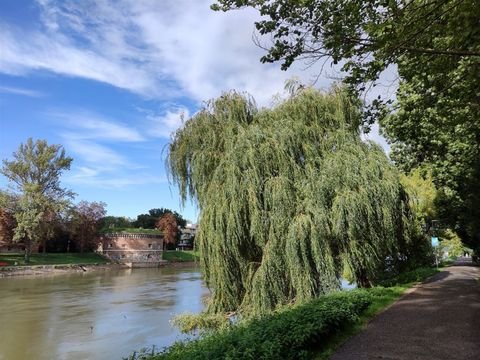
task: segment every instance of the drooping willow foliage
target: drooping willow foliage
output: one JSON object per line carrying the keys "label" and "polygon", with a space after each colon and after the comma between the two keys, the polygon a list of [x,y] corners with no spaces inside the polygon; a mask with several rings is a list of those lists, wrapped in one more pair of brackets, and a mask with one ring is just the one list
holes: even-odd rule
{"label": "drooping willow foliage", "polygon": [[200,207],[200,228],[197,240],[207,285],[212,291],[209,312],[224,312],[241,310],[248,313],[261,313],[294,301],[300,302],[339,288],[340,273],[346,262],[360,285],[368,285],[369,279],[390,254],[397,254],[402,245],[408,243],[410,234],[406,197],[397,174],[378,145],[361,141],[359,130],[359,103],[352,102],[339,88],[325,94],[312,89],[306,89],[271,109],[258,109],[251,98],[232,92],[210,102],[175,134],[169,150],[169,165],[172,176],[184,200],[192,196]]}

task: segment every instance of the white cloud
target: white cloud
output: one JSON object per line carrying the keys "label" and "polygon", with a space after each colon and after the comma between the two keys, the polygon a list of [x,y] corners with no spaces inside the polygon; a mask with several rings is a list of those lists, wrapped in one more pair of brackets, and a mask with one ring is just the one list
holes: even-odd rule
{"label": "white cloud", "polygon": [[152,113],[151,112],[147,114],[147,118],[150,122],[150,126],[149,135],[157,137],[169,138],[173,133],[183,125],[184,120],[187,120],[190,116],[189,110],[186,108],[181,106],[179,107],[170,109],[164,114],[160,116]]}
{"label": "white cloud", "polygon": [[91,141],[77,138],[74,134],[64,133],[63,136],[64,142],[64,146],[67,152],[72,152],[79,156],[82,161],[88,164],[93,164],[98,168],[107,169],[111,169],[118,166],[125,166],[130,162],[123,156],[109,148]]}
{"label": "white cloud", "polygon": [[37,98],[44,97],[46,94],[42,92],[35,90],[27,89],[16,87],[0,86],[0,93],[6,93],[10,94],[19,95]]}
{"label": "white cloud", "polygon": [[[10,25],[4,25],[0,28],[2,35],[0,71],[15,74],[26,74],[36,70],[45,70],[60,74],[96,80],[149,97],[158,98],[186,96],[198,101],[206,100],[218,96],[223,90],[235,89],[251,93],[261,105],[267,105],[274,94],[282,90],[286,79],[297,73],[307,82],[319,71],[318,67],[299,72],[301,64],[286,72],[280,71],[278,64],[270,65],[261,64],[258,59],[265,52],[252,43],[253,21],[259,17],[254,10],[224,13],[210,11],[211,0],[196,1],[180,0],[156,1],[152,0],[126,1],[64,1],[42,0],[39,2],[43,24],[43,32],[28,32]],[[329,79],[323,79],[321,85],[330,83]]]}
{"label": "white cloud", "polygon": [[144,136],[136,129],[104,117],[100,115],[82,110],[72,109],[68,111],[53,111],[49,113],[49,116],[55,119],[62,121],[62,125],[75,131],[69,134],[69,138],[88,139],[100,139],[109,141],[130,142],[136,142],[145,141]]}
{"label": "white cloud", "polygon": [[114,176],[110,174],[106,174],[95,169],[81,167],[71,175],[64,176],[64,180],[66,183],[91,187],[108,189],[115,188],[115,189],[124,188],[130,186],[135,186],[151,184],[160,184],[169,182],[166,178],[143,173],[127,174],[122,174]]}
{"label": "white cloud", "polygon": [[[42,25],[40,30],[24,30],[12,24],[0,24],[1,41],[0,46],[0,72],[17,75],[25,75],[42,70],[73,77],[79,77],[106,83],[152,99],[191,99],[198,103],[218,96],[224,91],[234,89],[252,94],[260,106],[270,105],[274,95],[282,91],[286,80],[296,75],[303,82],[308,84],[315,80],[321,69],[322,63],[309,67],[297,62],[286,72],[280,70],[279,64],[261,64],[259,59],[265,52],[253,43],[254,23],[260,17],[255,10],[249,9],[224,13],[210,10],[211,0],[105,0],[101,1],[89,0],[80,1],[68,0],[38,0]],[[152,126],[151,136],[166,137],[180,125],[179,108],[174,108],[162,114],[151,114],[147,116]],[[315,86],[326,88],[339,76],[338,67],[330,67],[327,63]],[[105,132],[123,141],[130,136],[136,141],[132,133],[126,134],[120,129],[109,128]],[[90,130],[108,125],[97,122]],[[382,90],[378,86],[368,97]]]}

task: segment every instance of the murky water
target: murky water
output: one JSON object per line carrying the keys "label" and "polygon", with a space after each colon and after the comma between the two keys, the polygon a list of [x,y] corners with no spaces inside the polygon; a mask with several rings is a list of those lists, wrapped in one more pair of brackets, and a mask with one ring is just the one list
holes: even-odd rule
{"label": "murky water", "polygon": [[185,337],[168,323],[173,315],[187,311],[200,312],[203,308],[202,297],[208,293],[203,285],[199,269],[173,268],[141,269],[50,276],[46,277],[23,278],[19,277],[0,279],[0,360],[51,359],[116,359],[120,360],[141,347],[163,347]]}

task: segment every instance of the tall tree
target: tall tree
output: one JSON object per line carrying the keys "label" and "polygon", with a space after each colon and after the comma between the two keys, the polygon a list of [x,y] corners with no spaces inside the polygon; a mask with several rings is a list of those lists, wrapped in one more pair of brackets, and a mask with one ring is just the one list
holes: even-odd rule
{"label": "tall tree", "polygon": [[72,232],[76,241],[78,250],[79,249],[82,254],[87,247],[90,250],[97,245],[100,220],[106,216],[106,204],[103,202],[93,202],[81,201],[72,209],[71,224]]}
{"label": "tall tree", "polygon": [[[480,84],[480,32],[480,5],[478,0],[349,0],[219,0],[211,7],[225,11],[249,6],[258,9],[263,18],[255,24],[260,34],[272,36],[273,43],[264,45],[268,50],[261,60],[265,62],[281,61],[285,70],[296,60],[303,59],[313,62],[325,59],[341,64],[351,91],[355,93],[364,90],[369,82],[375,82],[389,65],[395,65],[399,72],[400,85],[393,108],[386,106],[382,99],[374,100],[364,113],[367,124],[380,118],[388,138],[392,143],[392,159],[407,172],[416,167],[429,168],[442,199],[438,205],[440,219],[458,232],[464,241],[473,246],[480,246],[480,105],[478,91]],[[383,118],[392,109],[395,114]]]}
{"label": "tall tree", "polygon": [[0,171],[13,185],[14,190],[19,194],[19,210],[14,214],[18,225],[15,229],[14,240],[25,242],[25,261],[29,262],[32,245],[44,239],[48,232],[47,223],[52,213],[57,213],[65,208],[73,194],[70,190],[62,187],[60,183],[60,177],[63,171],[68,170],[73,159],[66,156],[64,150],[61,145],[50,145],[44,140],[33,141],[30,137],[25,144],[21,144],[17,151],[13,153],[13,160],[3,160],[3,166]]}
{"label": "tall tree", "polygon": [[410,226],[411,220],[406,195],[396,172],[379,146],[361,141],[359,131],[360,117],[359,102],[349,100],[344,91],[337,89],[327,94],[305,88],[285,102],[272,109],[257,110],[252,100],[236,93],[229,93],[209,103],[205,109],[186,122],[185,127],[177,131],[170,146],[169,159],[171,172],[184,200],[190,196],[197,200],[200,210],[200,228],[197,239],[206,281],[213,292],[209,310],[214,312],[243,310],[252,313],[268,311],[280,304],[309,299],[339,287],[339,278],[344,260],[349,265],[359,285],[368,287],[387,256],[395,258],[414,240],[415,229]]}
{"label": "tall tree", "polygon": [[165,248],[172,244],[175,245],[177,239],[178,231],[178,225],[176,217],[172,212],[167,212],[162,216],[160,217],[156,225],[159,230],[163,232],[164,238],[163,244]]}
{"label": "tall tree", "polygon": [[[406,172],[419,167],[429,169],[433,180],[439,191],[438,216],[443,223],[456,231],[466,243],[472,246],[480,246],[480,159],[480,98],[477,93],[480,86],[480,59],[465,58],[449,59],[443,57],[419,56],[415,58],[405,58],[399,67],[399,71],[402,77],[393,114],[381,120],[385,134],[392,143],[391,159]],[[465,19],[460,19],[455,23],[458,28],[464,27],[463,22],[472,21],[471,14],[465,14]],[[476,45],[480,48],[480,41]]]}

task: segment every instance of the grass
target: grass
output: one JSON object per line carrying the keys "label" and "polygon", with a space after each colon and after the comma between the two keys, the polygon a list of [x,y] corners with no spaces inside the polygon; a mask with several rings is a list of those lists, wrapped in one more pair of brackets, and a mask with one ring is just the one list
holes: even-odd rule
{"label": "grass", "polygon": [[104,257],[95,253],[86,253],[82,254],[78,253],[48,253],[44,254],[40,253],[31,255],[29,264],[25,264],[24,259],[24,255],[19,253],[0,253],[0,263],[5,263],[8,265],[15,265],[16,262],[18,266],[45,265],[68,264],[85,264],[108,263],[109,261]]}
{"label": "grass", "polygon": [[198,261],[199,259],[198,252],[194,251],[167,251],[163,252],[163,260],[166,260],[170,262],[189,262]]}

